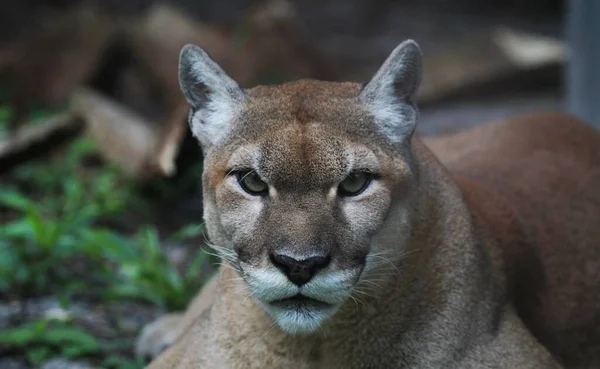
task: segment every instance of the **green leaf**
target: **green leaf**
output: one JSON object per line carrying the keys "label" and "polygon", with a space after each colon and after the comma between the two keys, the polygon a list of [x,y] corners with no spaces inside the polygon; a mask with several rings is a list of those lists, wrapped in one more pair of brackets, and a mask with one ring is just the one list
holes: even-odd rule
{"label": "green leaf", "polygon": [[96,338],[78,327],[72,326],[59,326],[57,327],[52,327],[45,330],[41,339],[45,343],[54,345],[60,347],[65,355],[71,357],[98,352],[101,351],[102,346]]}
{"label": "green leaf", "polygon": [[203,264],[205,263],[207,258],[207,254],[203,253],[204,252],[198,251],[194,259],[189,265],[185,273],[184,280],[191,280],[196,279],[199,274],[201,273]]}
{"label": "green leaf", "polygon": [[164,275],[166,278],[166,282],[169,284],[170,288],[173,292],[178,294],[183,293],[184,284],[182,279],[179,273],[175,268],[169,265],[164,269]]}
{"label": "green leaf", "polygon": [[27,361],[36,367],[38,367],[40,364],[51,356],[52,352],[51,348],[44,346],[36,347],[27,349],[26,353]]}
{"label": "green leaf", "polygon": [[7,105],[2,105],[4,106],[0,106],[0,125],[5,122],[6,122],[13,116],[14,112],[13,108],[12,107]]}
{"label": "green leaf", "polygon": [[32,206],[32,202],[25,196],[17,191],[14,190],[7,187],[2,186],[0,189],[0,205],[17,210],[26,211]]}
{"label": "green leaf", "polygon": [[96,248],[102,251],[108,259],[118,262],[125,262],[135,260],[139,260],[144,257],[132,246],[132,242],[130,240],[123,236],[111,231],[100,229],[89,229],[91,230],[81,231],[82,241],[86,243],[85,248],[91,251],[91,248]]}
{"label": "green leaf", "polygon": [[18,269],[15,270],[13,276],[12,276],[14,281],[18,284],[23,284],[27,282],[31,279],[31,276],[33,273],[32,269],[26,266],[25,267]]}
{"label": "green leaf", "polygon": [[111,355],[102,361],[102,367],[108,369],[142,369],[147,365],[141,359],[133,360],[128,359],[115,355]]}
{"label": "green leaf", "polygon": [[0,291],[6,291],[12,288],[16,287],[17,281],[15,277],[15,271],[21,269],[27,268],[27,266],[22,264],[19,259],[17,255],[13,252],[8,252],[0,251]]}
{"label": "green leaf", "polygon": [[140,263],[126,263],[122,264],[120,268],[120,272],[128,279],[133,280],[139,279],[141,277],[142,271],[142,265],[138,264]]}
{"label": "green leaf", "polygon": [[88,138],[83,137],[74,141],[69,147],[66,154],[67,158],[72,162],[76,162],[80,160],[83,156],[95,153],[98,150],[94,141]]}
{"label": "green leaf", "polygon": [[189,224],[176,232],[169,238],[175,241],[182,241],[186,239],[193,238],[202,235],[205,231],[204,224]]}
{"label": "green leaf", "polygon": [[79,207],[74,211],[69,214],[65,214],[62,219],[60,223],[60,233],[64,233],[78,231],[89,227],[97,217],[101,215],[100,210],[97,204],[87,204]]}
{"label": "green leaf", "polygon": [[37,210],[33,208],[29,208],[26,217],[29,224],[34,233],[37,242],[42,243],[47,238],[45,225],[44,220],[41,215]]}
{"label": "green leaf", "polygon": [[71,300],[68,291],[63,291],[65,292],[60,293],[58,297],[60,309],[68,309],[71,305]]}
{"label": "green leaf", "polygon": [[29,327],[19,327],[14,329],[13,329],[6,332],[0,333],[0,344],[11,346],[22,347],[34,341],[37,336],[37,332]]}
{"label": "green leaf", "polygon": [[0,226],[0,237],[13,238],[34,238],[35,234],[34,230],[29,222],[27,218],[22,218]]}
{"label": "green leaf", "polygon": [[46,326],[45,321],[34,322],[28,323],[6,331],[0,332],[0,344],[12,347],[24,347],[32,344],[41,337],[42,332]]}
{"label": "green leaf", "polygon": [[156,228],[149,227],[145,227],[139,232],[138,239],[143,248],[149,252],[148,256],[150,260],[155,260],[161,256],[162,252],[160,246],[160,239]]}
{"label": "green leaf", "polygon": [[120,298],[131,298],[141,300],[145,300],[149,302],[164,308],[166,304],[163,298],[160,294],[155,293],[152,289],[146,288],[142,285],[130,284],[121,284],[112,286],[109,291],[109,296],[111,299]]}
{"label": "green leaf", "polygon": [[60,346],[62,355],[68,358],[73,359],[96,353],[101,352],[101,349],[96,347],[91,347],[79,344],[73,345],[75,344],[64,344]]}

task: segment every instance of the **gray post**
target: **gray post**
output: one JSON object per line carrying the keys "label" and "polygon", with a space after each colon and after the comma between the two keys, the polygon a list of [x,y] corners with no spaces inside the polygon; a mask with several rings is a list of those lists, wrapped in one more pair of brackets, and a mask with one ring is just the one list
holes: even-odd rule
{"label": "gray post", "polygon": [[600,0],[568,0],[568,5],[566,23],[566,34],[571,54],[570,61],[567,67],[566,96],[566,107],[569,112],[581,118],[600,129]]}

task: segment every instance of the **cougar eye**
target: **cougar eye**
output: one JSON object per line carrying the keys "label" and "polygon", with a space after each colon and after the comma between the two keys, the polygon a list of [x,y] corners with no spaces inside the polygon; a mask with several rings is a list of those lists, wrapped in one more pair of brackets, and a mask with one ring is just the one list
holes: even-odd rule
{"label": "cougar eye", "polygon": [[268,186],[266,182],[264,182],[256,172],[252,170],[253,171],[241,171],[236,173],[237,178],[238,182],[244,191],[252,195],[258,196],[259,195],[264,195],[268,193]]}
{"label": "cougar eye", "polygon": [[372,174],[365,172],[352,172],[339,184],[338,189],[338,194],[341,196],[356,196],[363,192],[369,185],[372,179]]}

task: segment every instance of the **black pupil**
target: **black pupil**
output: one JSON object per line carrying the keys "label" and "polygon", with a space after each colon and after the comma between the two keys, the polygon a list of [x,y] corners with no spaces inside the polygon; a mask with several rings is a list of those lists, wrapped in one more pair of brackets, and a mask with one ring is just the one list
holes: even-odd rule
{"label": "black pupil", "polygon": [[268,186],[265,182],[261,180],[257,173],[253,171],[247,171],[243,172],[238,172],[238,181],[243,189],[247,192],[254,195],[263,194],[268,191]]}
{"label": "black pupil", "polygon": [[357,172],[359,173],[352,173],[341,182],[339,186],[339,193],[344,196],[355,196],[361,193],[366,188],[370,181],[370,178],[367,173]]}

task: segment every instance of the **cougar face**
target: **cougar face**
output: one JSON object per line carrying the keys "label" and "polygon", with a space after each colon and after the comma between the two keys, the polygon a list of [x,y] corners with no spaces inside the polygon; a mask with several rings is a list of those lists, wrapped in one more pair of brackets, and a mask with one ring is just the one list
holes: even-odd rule
{"label": "cougar face", "polygon": [[[292,333],[316,331],[325,319],[332,316],[369,276],[399,251],[386,249],[389,240],[382,236],[386,227],[401,227],[410,232],[411,207],[408,201],[413,177],[408,147],[418,114],[412,102],[420,77],[420,53],[416,44],[407,41],[396,49],[369,83],[364,86],[313,81],[295,82],[276,87],[258,87],[244,91],[232,80],[200,48],[188,46],[181,52],[180,81],[183,91],[191,105],[190,126],[202,145],[205,156],[204,186],[205,218],[209,236],[219,254],[236,270],[247,285],[252,296],[270,315],[282,330]],[[403,244],[397,238],[393,244]]]}

